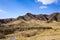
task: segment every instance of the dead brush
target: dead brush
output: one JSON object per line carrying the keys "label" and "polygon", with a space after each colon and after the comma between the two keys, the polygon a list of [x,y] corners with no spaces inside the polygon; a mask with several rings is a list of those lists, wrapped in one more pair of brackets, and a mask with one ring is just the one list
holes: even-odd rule
{"label": "dead brush", "polygon": [[5,35],[1,33],[0,34],[0,39],[6,38],[5,37]]}
{"label": "dead brush", "polygon": [[38,33],[35,31],[31,31],[27,32],[22,32],[21,35],[25,37],[29,37],[34,36]]}

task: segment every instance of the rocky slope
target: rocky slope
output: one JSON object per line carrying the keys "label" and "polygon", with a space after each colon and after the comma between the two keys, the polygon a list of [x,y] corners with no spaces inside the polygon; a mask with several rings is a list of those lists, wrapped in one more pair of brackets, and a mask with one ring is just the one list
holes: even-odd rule
{"label": "rocky slope", "polygon": [[6,23],[16,20],[24,19],[22,20],[28,21],[32,19],[45,21],[49,22],[54,21],[60,21],[60,13],[58,12],[55,13],[53,13],[49,15],[43,14],[36,15],[29,13],[25,14],[27,15],[17,17],[17,19],[13,18],[4,19],[0,19],[0,23]]}
{"label": "rocky slope", "polygon": [[5,19],[0,19],[0,23],[6,23],[16,20],[15,18],[9,18]]}
{"label": "rocky slope", "polygon": [[[37,37],[37,39],[36,40],[39,39],[41,36],[42,38],[40,40],[45,40],[43,38],[45,38],[45,37],[50,37],[51,36],[50,40],[52,38],[55,38],[55,35],[57,35],[57,38],[59,38],[60,37],[60,22],[59,21],[60,21],[60,13],[52,13],[51,15],[46,15],[46,14],[33,15],[35,14],[27,13],[26,15],[23,16],[19,16],[18,18],[15,19],[15,18],[12,18],[12,19],[0,19],[0,22],[1,24],[0,24],[0,39],[3,39],[3,38],[5,39],[6,38],[6,40],[10,40],[10,39],[8,39],[8,37],[10,38],[11,37],[13,36],[16,37],[16,40],[24,40],[24,38],[27,38],[27,40],[30,40],[31,39],[32,40],[32,39],[35,40],[35,37]],[[51,23],[46,23],[46,21]],[[51,21],[54,21],[54,22],[51,22]],[[5,24],[2,24],[2,23],[5,23]],[[24,38],[21,37],[24,37]],[[28,38],[30,38],[28,39]],[[46,39],[47,40],[47,38]],[[54,35],[54,36],[53,36]],[[59,36],[58,35],[59,35]],[[42,37],[43,36],[43,37]],[[48,39],[49,40],[49,39]],[[60,40],[60,39],[59,40]]]}
{"label": "rocky slope", "polygon": [[60,13],[56,12],[58,13],[53,13],[50,15],[42,14],[36,15],[30,14],[32,13],[27,13],[27,14],[23,16],[19,16],[17,19],[29,20],[33,19],[45,21],[60,21]]}

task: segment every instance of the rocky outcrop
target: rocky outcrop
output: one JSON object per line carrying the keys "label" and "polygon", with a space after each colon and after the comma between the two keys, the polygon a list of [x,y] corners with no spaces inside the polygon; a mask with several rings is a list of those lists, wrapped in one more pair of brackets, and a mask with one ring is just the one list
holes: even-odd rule
{"label": "rocky outcrop", "polygon": [[45,21],[51,22],[49,21],[60,21],[60,13],[58,12],[55,13],[50,14],[52,15],[41,14],[37,15],[30,14],[32,13],[27,13],[27,14],[23,16],[19,16],[17,19],[29,20],[33,19]]}
{"label": "rocky outcrop", "polygon": [[0,19],[0,23],[7,23],[15,20],[17,19],[11,18],[7,18],[9,19]]}
{"label": "rocky outcrop", "polygon": [[45,15],[39,14],[41,15],[36,15],[35,18],[37,18],[39,20],[43,20],[44,21],[48,20],[47,16],[49,15]]}
{"label": "rocky outcrop", "polygon": [[60,21],[60,13],[54,13],[48,16],[48,21]]}
{"label": "rocky outcrop", "polygon": [[44,20],[44,21],[48,20],[47,17],[49,15],[41,15],[43,14],[38,15],[34,15],[30,13],[27,13],[27,14],[23,16],[19,16],[17,19],[29,20],[33,19],[40,20]]}
{"label": "rocky outcrop", "polygon": [[27,13],[27,14],[23,16],[19,16],[17,19],[13,18],[4,19],[0,19],[0,23],[6,23],[16,20],[22,19],[26,21],[28,21],[32,19],[45,21],[49,22],[54,21],[58,21],[59,23],[60,19],[60,13],[58,12],[54,13],[53,13],[50,15],[42,14],[36,15],[29,13]]}
{"label": "rocky outcrop", "polygon": [[30,13],[27,13],[27,14],[23,16],[20,16],[16,19],[22,19],[26,20],[37,19],[34,17],[36,16]]}

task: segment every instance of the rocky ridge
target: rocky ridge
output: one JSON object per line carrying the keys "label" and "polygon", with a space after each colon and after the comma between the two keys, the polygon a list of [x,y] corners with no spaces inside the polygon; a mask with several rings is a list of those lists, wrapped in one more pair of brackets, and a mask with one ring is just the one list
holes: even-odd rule
{"label": "rocky ridge", "polygon": [[12,18],[4,19],[0,19],[0,23],[7,23],[13,21],[22,19],[26,21],[28,21],[32,19],[44,21],[51,22],[51,21],[55,21],[59,22],[60,20],[60,13],[58,12],[54,13],[53,13],[49,15],[43,14],[36,15],[29,13],[25,14],[27,15],[16,17],[18,18]]}

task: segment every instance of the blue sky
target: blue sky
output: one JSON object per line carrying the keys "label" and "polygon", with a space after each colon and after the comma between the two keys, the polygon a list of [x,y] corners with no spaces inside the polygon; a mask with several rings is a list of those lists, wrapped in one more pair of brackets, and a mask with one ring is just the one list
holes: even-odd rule
{"label": "blue sky", "polygon": [[48,1],[44,0],[0,0],[0,18],[13,18],[24,15],[27,13],[38,14],[49,14],[55,12],[60,12],[60,1],[58,0],[46,0]]}

